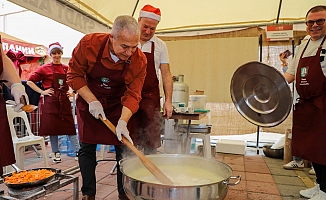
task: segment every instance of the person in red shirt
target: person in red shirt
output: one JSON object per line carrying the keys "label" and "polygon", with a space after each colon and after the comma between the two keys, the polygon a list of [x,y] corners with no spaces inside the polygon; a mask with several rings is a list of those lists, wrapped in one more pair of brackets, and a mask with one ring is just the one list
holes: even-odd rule
{"label": "person in red shirt", "polygon": [[[78,152],[80,147],[76,132],[74,120],[72,114],[71,102],[68,97],[69,91],[68,93],[69,87],[66,82],[66,75],[68,68],[68,66],[61,63],[61,57],[63,53],[62,46],[57,42],[49,45],[48,53],[52,58],[52,62],[41,66],[34,72],[30,76],[26,84],[36,92],[38,92],[44,96],[44,104],[40,121],[40,127],[39,134],[42,136],[50,136],[50,141],[52,150],[51,157],[55,163],[61,163],[61,155],[59,150],[58,135],[68,135],[70,141],[72,145],[74,152]],[[44,91],[34,83],[42,81]],[[78,153],[76,153],[76,161],[78,158]]]}
{"label": "person in red shirt", "polygon": [[[146,74],[146,69],[147,61],[145,55],[137,48],[140,34],[137,22],[132,16],[120,16],[115,19],[111,34],[101,33],[96,33],[88,34],[82,38],[73,51],[72,56],[69,62],[68,79],[68,83],[72,89],[77,91],[78,95],[76,100],[78,131],[81,143],[81,148],[79,152],[79,164],[83,181],[82,182],[82,189],[83,199],[95,199],[96,191],[96,186],[95,169],[97,164],[96,159],[96,145],[100,144],[115,145],[117,165],[117,181],[118,185],[119,199],[128,199],[125,194],[122,183],[122,174],[119,166],[119,162],[122,158],[122,153],[126,150],[126,146],[120,142],[123,134],[132,144],[132,141],[128,131],[131,127],[128,122],[133,113],[137,111],[141,97],[141,92]],[[116,126],[116,132],[117,136],[109,130],[99,118],[100,114],[104,120],[107,118]]]}
{"label": "person in red shirt", "polygon": [[[4,83],[8,88],[11,88],[11,94],[15,101],[16,105],[14,105],[14,111],[18,112],[22,111],[23,104],[20,103],[20,99],[24,94],[26,101],[26,103],[29,104],[29,100],[27,95],[25,91],[25,87],[21,83],[21,81],[15,68],[11,60],[5,55],[0,40],[0,83]],[[12,139],[9,125],[7,116],[6,105],[5,101],[2,95],[0,93],[0,134],[1,138],[0,143],[0,177],[3,173],[3,167],[16,163]],[[1,90],[1,84],[0,87]]]}

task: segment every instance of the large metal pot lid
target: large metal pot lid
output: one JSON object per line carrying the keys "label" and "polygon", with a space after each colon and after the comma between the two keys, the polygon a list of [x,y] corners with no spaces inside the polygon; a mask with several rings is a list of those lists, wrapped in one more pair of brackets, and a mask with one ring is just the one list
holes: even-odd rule
{"label": "large metal pot lid", "polygon": [[272,67],[259,62],[249,62],[239,67],[233,75],[230,87],[231,97],[236,108],[243,117],[253,124],[265,127],[273,127],[283,122],[290,113],[292,105],[292,94],[289,86],[285,78],[279,71]]}

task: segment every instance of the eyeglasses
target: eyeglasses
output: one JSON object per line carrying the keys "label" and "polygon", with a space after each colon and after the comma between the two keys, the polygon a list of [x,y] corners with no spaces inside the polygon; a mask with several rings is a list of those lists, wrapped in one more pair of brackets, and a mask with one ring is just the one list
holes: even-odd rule
{"label": "eyeglasses", "polygon": [[315,20],[310,20],[305,22],[307,26],[312,26],[316,23],[318,25],[323,25],[325,23],[325,19],[319,19],[317,20],[313,21]]}

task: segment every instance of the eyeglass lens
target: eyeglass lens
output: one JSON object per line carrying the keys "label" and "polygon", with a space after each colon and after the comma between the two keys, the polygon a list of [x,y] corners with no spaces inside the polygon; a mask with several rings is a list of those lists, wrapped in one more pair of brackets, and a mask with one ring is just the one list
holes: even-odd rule
{"label": "eyeglass lens", "polygon": [[317,25],[323,25],[325,23],[325,19],[317,19],[319,20],[314,20],[316,21],[312,20],[306,21],[306,25],[311,26],[313,26],[315,22]]}

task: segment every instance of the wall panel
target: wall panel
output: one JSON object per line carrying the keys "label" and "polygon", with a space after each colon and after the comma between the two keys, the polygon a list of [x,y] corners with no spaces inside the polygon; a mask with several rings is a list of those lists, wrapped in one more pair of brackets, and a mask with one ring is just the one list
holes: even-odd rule
{"label": "wall panel", "polygon": [[236,38],[218,38],[204,39],[188,40],[166,41],[169,50],[170,64],[172,75],[176,76],[180,74],[184,74],[184,82],[189,85],[190,90],[190,94],[196,90],[204,90],[207,97],[207,102],[232,102],[230,95],[230,83],[234,72],[241,65],[250,61],[258,61],[258,54],[259,50],[258,37],[238,37]]}

